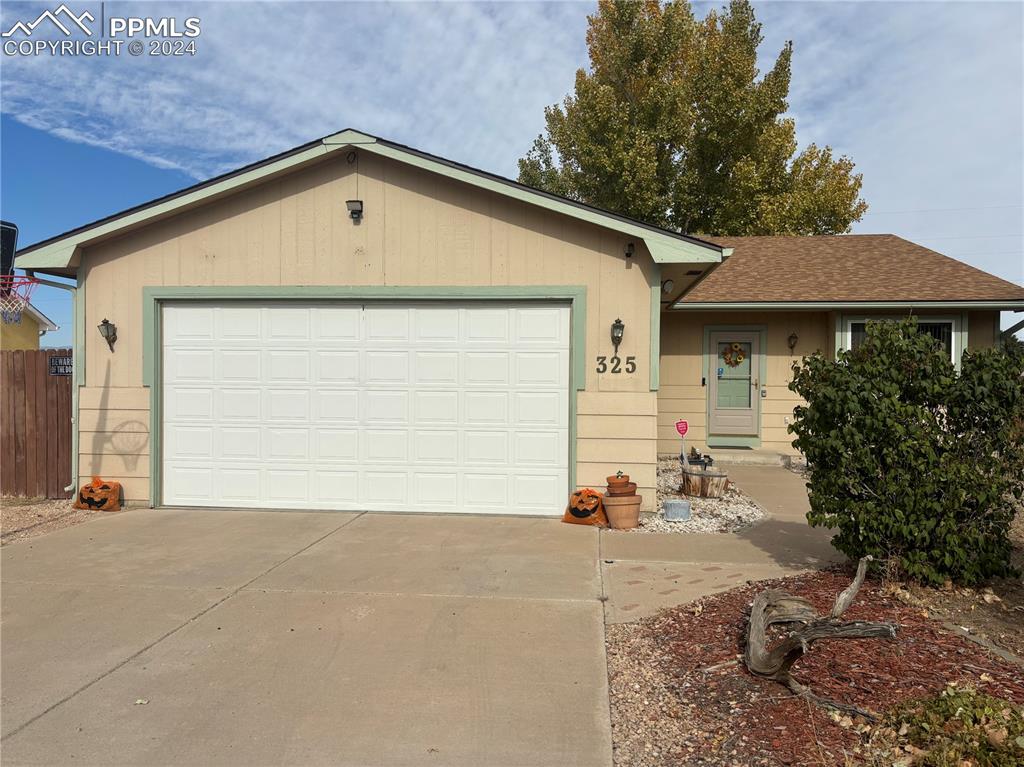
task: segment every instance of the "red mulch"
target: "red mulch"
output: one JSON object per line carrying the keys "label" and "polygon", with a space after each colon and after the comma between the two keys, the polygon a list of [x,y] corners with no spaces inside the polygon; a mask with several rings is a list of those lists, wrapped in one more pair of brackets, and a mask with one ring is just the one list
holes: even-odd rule
{"label": "red mulch", "polygon": [[[661,612],[644,622],[641,629],[661,650],[658,662],[671,687],[696,721],[682,750],[688,752],[679,764],[809,765],[856,763],[861,737],[852,727],[839,727],[829,712],[792,695],[783,686],[751,676],[740,663],[705,672],[709,666],[734,659],[742,652],[749,606],[755,593],[771,586],[808,599],[823,614],[830,610],[836,594],[851,583],[850,571],[827,571],[753,584]],[[796,665],[794,676],[817,694],[878,713],[906,700],[938,693],[950,682],[969,683],[990,694],[1024,704],[1024,669],[994,656],[978,645],[946,631],[917,608],[911,607],[883,593],[879,583],[867,582],[843,618],[896,622],[899,626],[896,640],[843,640],[820,642]]]}

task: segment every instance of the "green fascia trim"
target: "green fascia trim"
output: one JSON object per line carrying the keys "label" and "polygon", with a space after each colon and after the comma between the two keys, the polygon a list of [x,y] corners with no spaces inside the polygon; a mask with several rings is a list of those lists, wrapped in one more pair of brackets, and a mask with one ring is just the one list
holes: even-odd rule
{"label": "green fascia trim", "polygon": [[78,247],[90,243],[98,238],[113,234],[123,229],[145,223],[249,185],[318,158],[340,147],[321,144],[311,148],[203,188],[156,205],[144,208],[49,244],[17,258],[16,267],[25,269],[40,268],[65,268],[71,265]]}
{"label": "green fascia trim", "polygon": [[757,448],[761,447],[761,442],[760,437],[728,436],[720,436],[708,435],[706,443],[709,448],[728,448],[732,447],[749,448]]}
{"label": "green fascia trim", "polygon": [[[767,371],[767,325],[705,325],[703,330],[702,365],[702,372],[706,381],[710,381],[711,373],[710,336],[711,332],[758,332],[760,351],[759,367],[760,385],[755,395],[760,401],[760,389],[766,385]],[[733,445],[755,447],[760,447],[763,412],[763,407],[759,404],[757,424],[758,429],[757,436],[708,435],[706,442],[710,448],[714,440],[717,447],[726,447],[723,441]],[[706,423],[710,425],[710,413],[711,405],[709,395],[711,386],[707,385],[704,394],[706,413]],[[746,444],[743,440],[751,440],[750,444]]]}
{"label": "green fascia trim", "polygon": [[436,173],[473,186],[613,230],[643,240],[656,263],[720,263],[722,249],[703,246],[590,210],[585,209],[461,169],[450,166],[376,142],[368,142],[361,144],[352,144],[363,150]]}
{"label": "green fascia trim", "polygon": [[655,284],[651,287],[650,352],[650,391],[658,391],[660,387],[660,326],[661,306],[660,302],[661,290],[661,269],[656,267],[655,274]]}
{"label": "green fascia trim", "polygon": [[842,309],[856,311],[878,309],[954,309],[958,310],[981,309],[995,309],[1024,311],[1024,301],[895,301],[871,302],[692,302],[678,300],[669,308],[676,310],[805,310]]}
{"label": "green fascia trim", "polygon": [[[161,326],[161,303],[169,301],[295,301],[344,300],[352,301],[435,300],[553,300],[570,302],[570,392],[585,390],[586,328],[587,297],[585,286],[494,286],[474,287],[452,286],[380,287],[334,286],[238,286],[230,287],[203,286],[199,287],[143,287],[143,384],[150,388],[150,499],[153,506],[160,505],[162,482],[161,450],[162,444],[162,392],[158,382],[162,381]],[[569,490],[576,489],[577,439],[577,397],[569,396]]]}

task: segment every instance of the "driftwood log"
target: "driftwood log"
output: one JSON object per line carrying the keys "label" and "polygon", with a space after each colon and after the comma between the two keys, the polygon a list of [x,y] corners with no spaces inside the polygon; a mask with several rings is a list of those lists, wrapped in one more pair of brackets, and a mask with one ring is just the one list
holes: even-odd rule
{"label": "driftwood log", "polygon": [[[890,623],[859,621],[840,621],[841,617],[853,602],[863,583],[871,556],[866,556],[859,561],[856,575],[851,585],[837,596],[829,616],[818,615],[812,605],[804,599],[773,589],[762,592],[756,596],[751,607],[744,660],[749,671],[757,676],[779,682],[795,693],[818,704],[841,711],[859,715],[873,721],[876,717],[872,714],[856,707],[819,697],[791,676],[792,666],[819,640],[836,639],[895,638],[897,625]],[[775,624],[790,628],[788,634],[772,647],[768,647],[768,629]]]}

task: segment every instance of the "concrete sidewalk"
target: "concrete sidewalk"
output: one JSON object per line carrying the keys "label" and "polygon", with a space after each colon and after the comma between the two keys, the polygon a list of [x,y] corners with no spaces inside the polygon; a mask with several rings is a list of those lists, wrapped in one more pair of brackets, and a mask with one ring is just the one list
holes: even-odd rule
{"label": "concrete sidewalk", "polygon": [[727,469],[730,479],[766,511],[768,518],[735,534],[635,534],[604,531],[601,536],[601,564],[605,588],[609,598],[605,617],[609,623],[630,622],[654,613],[661,609],[741,585],[747,581],[781,577],[844,560],[830,544],[831,531],[809,528],[805,518],[809,507],[804,480],[790,470],[777,466],[751,465],[729,465]]}

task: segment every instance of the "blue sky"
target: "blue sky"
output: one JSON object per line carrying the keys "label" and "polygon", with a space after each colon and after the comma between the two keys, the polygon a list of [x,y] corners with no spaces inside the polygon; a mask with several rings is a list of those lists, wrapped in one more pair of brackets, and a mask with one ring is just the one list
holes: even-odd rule
{"label": "blue sky", "polygon": [[[203,24],[195,58],[108,57],[4,58],[0,65],[0,215],[19,224],[24,245],[342,128],[354,127],[501,174],[515,176],[517,161],[543,127],[543,108],[570,93],[576,69],[587,65],[584,34],[593,3],[185,3],[105,3],[106,15],[198,16]],[[770,2],[755,6],[764,25],[763,65],[768,66],[787,38],[795,45],[790,106],[801,143],[830,144],[856,161],[871,209],[855,232],[893,232],[1021,284],[1024,279],[1024,7],[1019,3]],[[45,339],[50,345],[69,342],[70,307],[62,291],[41,291],[36,304],[63,328]],[[2,29],[55,5],[4,2],[0,9]],[[77,13],[88,8],[99,19],[99,3],[68,3]],[[696,4],[703,14],[716,4]]]}

